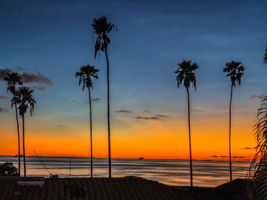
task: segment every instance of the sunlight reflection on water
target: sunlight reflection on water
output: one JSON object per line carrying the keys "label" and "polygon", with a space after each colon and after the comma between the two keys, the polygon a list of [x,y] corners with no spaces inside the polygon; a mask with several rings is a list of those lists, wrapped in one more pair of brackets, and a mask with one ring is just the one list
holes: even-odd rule
{"label": "sunlight reflection on water", "polygon": [[[113,177],[133,176],[137,176],[171,185],[189,185],[189,161],[185,160],[145,160],[123,159],[113,159],[112,171]],[[27,157],[27,174],[30,176],[44,176],[48,177],[49,173],[56,174],[60,177],[88,177],[90,172],[90,158],[79,158],[45,157],[40,158],[45,165],[42,164],[37,157]],[[194,186],[209,186],[214,187],[229,181],[229,175],[228,162],[224,161],[193,161],[194,179]],[[107,163],[107,159],[95,158],[94,161],[94,177],[107,177],[108,173]],[[233,162],[233,177],[236,178],[245,177],[249,166],[249,162]],[[17,157],[0,157],[0,163],[5,162],[13,162],[16,167],[17,165]]]}

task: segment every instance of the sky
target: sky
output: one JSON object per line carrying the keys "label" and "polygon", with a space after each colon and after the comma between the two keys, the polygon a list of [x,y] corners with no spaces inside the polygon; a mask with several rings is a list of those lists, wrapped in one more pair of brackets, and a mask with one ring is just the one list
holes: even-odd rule
{"label": "sky", "polygon": [[[186,92],[183,87],[177,88],[174,72],[177,68],[177,63],[184,59],[190,59],[200,65],[197,74],[197,91],[191,89],[192,127],[192,137],[193,159],[227,159],[228,151],[228,114],[230,87],[230,81],[222,71],[225,63],[233,60],[240,61],[246,68],[241,86],[234,89],[233,104],[233,138],[232,153],[235,159],[249,159],[254,153],[255,140],[253,134],[253,126],[261,97],[266,94],[267,78],[267,67],[263,63],[264,48],[267,43],[267,23],[266,1],[227,0],[223,1],[205,0],[145,0],[126,1],[122,0],[88,0],[66,1],[14,0],[0,0],[0,74],[10,70],[22,73],[27,79],[26,85],[33,87],[37,103],[32,117],[26,116],[26,151],[28,155],[34,155],[34,150],[38,155],[51,156],[89,156],[89,121],[88,94],[82,91],[74,74],[83,65],[91,64],[100,69],[99,79],[94,81],[93,96],[93,121],[94,157],[107,157],[106,95],[105,60],[103,53],[94,58],[94,43],[96,38],[91,26],[93,18],[105,15],[118,28],[110,34],[111,42],[109,50],[111,73],[112,157],[117,158],[135,158],[142,157],[154,159],[188,159],[188,144]],[[16,127],[14,110],[10,106],[10,96],[6,91],[6,85],[0,80],[0,155],[15,155],[17,151]]]}

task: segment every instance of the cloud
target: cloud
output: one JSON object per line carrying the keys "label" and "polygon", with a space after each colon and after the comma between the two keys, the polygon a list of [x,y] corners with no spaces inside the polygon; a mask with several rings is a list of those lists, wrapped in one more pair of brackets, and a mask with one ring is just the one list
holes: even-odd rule
{"label": "cloud", "polygon": [[16,71],[24,71],[25,69],[25,68],[18,66],[16,67]]}
{"label": "cloud", "polygon": [[60,124],[58,126],[59,128],[63,128],[65,126]]}
{"label": "cloud", "polygon": [[236,159],[239,158],[246,158],[243,156],[235,156],[231,157]]}
{"label": "cloud", "polygon": [[[52,85],[53,85],[53,82],[47,77],[41,73],[39,72],[32,73],[26,72],[22,72],[24,73],[20,73],[23,81],[26,85],[28,85],[34,89],[39,90],[43,90]],[[8,68],[3,68],[5,69],[0,69],[0,81],[3,81],[7,73],[13,72],[12,71],[12,70]],[[19,67],[18,69],[24,69],[20,67]]]}
{"label": "cloud", "polygon": [[254,148],[251,147],[245,147],[241,149],[250,150]]}
{"label": "cloud", "polygon": [[33,88],[39,90],[43,90],[47,88],[48,87],[53,85],[53,83],[49,78],[45,76],[41,73],[39,72],[35,72],[37,73],[23,73],[21,74],[23,82],[26,84],[28,84]]}
{"label": "cloud", "polygon": [[120,109],[122,110],[115,110],[116,113],[134,113],[132,111],[128,110]]}
{"label": "cloud", "polygon": [[168,118],[169,116],[162,114],[157,114],[153,116],[137,116],[136,119],[145,120],[163,120],[164,118]]}
{"label": "cloud", "polygon": [[7,112],[9,111],[7,110],[9,109],[5,108],[0,107],[0,113]]}
{"label": "cloud", "polygon": [[11,72],[12,71],[8,68],[3,68],[5,69],[0,69],[0,81],[3,81],[6,76],[6,74]]}
{"label": "cloud", "polygon": [[227,156],[218,155],[214,155],[210,157],[217,158],[227,158]]}
{"label": "cloud", "polygon": [[99,98],[92,98],[92,100],[91,98],[92,102],[99,103],[101,99]]}
{"label": "cloud", "polygon": [[155,116],[162,118],[168,118],[169,116],[162,114],[158,114]]}
{"label": "cloud", "polygon": [[261,101],[265,99],[267,96],[262,94],[260,95],[252,95],[251,98],[254,99],[261,100]]}
{"label": "cloud", "polygon": [[[94,103],[98,103],[102,100],[99,98],[93,98],[90,100]],[[88,101],[87,99],[85,103],[88,104],[89,104],[89,98]],[[73,102],[76,101],[75,99]]]}
{"label": "cloud", "polygon": [[0,95],[0,99],[8,99],[8,97],[6,96]]}
{"label": "cloud", "polygon": [[141,116],[137,116],[136,119],[143,120],[159,120],[160,118],[156,116],[146,117]]}

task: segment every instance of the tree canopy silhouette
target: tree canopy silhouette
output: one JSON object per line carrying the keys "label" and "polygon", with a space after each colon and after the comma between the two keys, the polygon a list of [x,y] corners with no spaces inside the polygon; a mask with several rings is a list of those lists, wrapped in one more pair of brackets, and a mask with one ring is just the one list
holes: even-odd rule
{"label": "tree canopy silhouette", "polygon": [[17,176],[19,175],[18,172],[17,168],[14,165],[13,167],[13,163],[7,162],[6,163],[0,164],[0,176]]}
{"label": "tree canopy silhouette", "polygon": [[264,63],[267,64],[267,46],[265,47],[264,58]]}
{"label": "tree canopy silhouette", "polygon": [[191,134],[191,114],[190,107],[190,94],[189,89],[191,85],[193,86],[196,91],[196,70],[200,67],[195,63],[194,63],[190,60],[183,60],[183,61],[177,64],[178,65],[178,69],[175,72],[176,75],[177,73],[176,79],[178,89],[183,84],[186,89],[187,95],[188,115],[188,126],[189,142],[189,146],[190,166],[190,184],[192,188],[193,186],[193,174],[192,157],[192,153]]}
{"label": "tree canopy silhouette", "polygon": [[12,73],[7,73],[5,78],[4,79],[7,83],[7,91],[11,93],[13,95],[11,101],[11,108],[15,107],[15,112],[17,131],[17,137],[18,155],[18,171],[19,177],[21,172],[20,165],[21,161],[20,160],[21,157],[19,156],[21,155],[20,150],[20,132],[18,114],[18,108],[17,106],[20,102],[19,94],[18,90],[18,86],[23,84],[22,79],[22,78],[18,73],[10,72]]}
{"label": "tree canopy silhouette", "polygon": [[254,126],[256,142],[256,146],[255,148],[256,152],[253,159],[252,159],[250,167],[250,173],[249,175],[254,178],[256,185],[256,194],[258,199],[261,200],[266,199],[267,195],[267,181],[266,183],[267,177],[267,97],[262,101],[261,106],[258,110],[257,119]]}
{"label": "tree canopy silhouette", "polygon": [[91,90],[93,87],[93,83],[92,78],[98,79],[98,74],[99,70],[93,66],[89,65],[84,66],[80,67],[80,71],[76,72],[75,75],[75,76],[79,78],[79,85],[83,85],[82,86],[83,91],[86,87],[88,89],[89,103],[89,111],[90,129],[90,140],[91,164],[90,162],[91,179],[93,176],[93,140],[92,121],[92,105]]}
{"label": "tree canopy silhouette", "polygon": [[99,51],[105,52],[107,50],[110,43],[110,39],[108,34],[112,31],[115,25],[107,21],[108,20],[106,16],[101,16],[103,17],[95,18],[93,20],[92,26],[94,30],[97,37],[95,44],[95,54],[94,52],[95,58]]}
{"label": "tree canopy silhouette", "polygon": [[232,125],[232,102],[233,92],[233,88],[241,84],[241,79],[244,74],[245,68],[240,62],[235,61],[231,61],[231,62],[226,63],[224,67],[223,72],[227,74],[225,75],[230,78],[231,83],[230,92],[229,114],[229,165],[230,177],[230,181],[232,181],[232,158],[231,145]]}
{"label": "tree canopy silhouette", "polygon": [[95,18],[93,20],[92,26],[94,30],[94,31],[97,36],[95,44],[95,52],[94,54],[96,58],[97,53],[101,52],[101,51],[105,53],[106,63],[107,71],[106,69],[107,85],[107,116],[108,136],[108,157],[109,175],[110,179],[111,177],[111,140],[110,119],[110,66],[108,54],[108,49],[110,42],[109,33],[111,33],[111,32],[115,26],[115,25],[109,22],[106,16],[101,16],[103,17]]}
{"label": "tree canopy silhouette", "polygon": [[21,87],[19,90],[19,94],[20,102],[18,107],[19,109],[19,113],[22,118],[22,134],[23,152],[23,156],[24,172],[24,176],[28,175],[27,174],[26,166],[26,162],[25,139],[25,115],[27,112],[29,110],[31,117],[34,110],[34,105],[35,107],[36,102],[33,95],[33,90],[27,87]]}

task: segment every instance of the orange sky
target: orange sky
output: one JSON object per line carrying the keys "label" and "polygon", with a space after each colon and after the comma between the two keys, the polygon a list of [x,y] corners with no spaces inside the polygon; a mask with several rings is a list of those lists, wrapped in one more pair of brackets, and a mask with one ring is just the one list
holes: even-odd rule
{"label": "orange sky", "polygon": [[[180,120],[174,116],[173,118],[160,121],[141,121],[119,116],[114,121],[112,128],[112,154],[114,158],[135,158],[142,157],[154,159],[188,159],[188,146],[187,123],[185,120]],[[61,129],[49,129],[49,122],[43,123],[37,123],[35,119],[28,117],[26,123],[26,146],[28,155],[34,155],[35,150],[38,155],[51,156],[89,156],[89,140],[88,125],[86,120],[78,124]],[[192,120],[192,137],[193,159],[206,159],[221,160],[227,158],[215,157],[212,156],[228,156],[228,125],[227,116],[225,119],[225,112],[221,117],[213,118],[213,113],[207,113],[207,117],[198,119],[198,113]],[[243,149],[246,147],[255,147],[252,129],[253,118],[248,116],[241,116],[239,117],[234,117],[233,126],[232,149],[232,156],[240,156],[245,157],[237,160],[241,160],[248,159],[252,156],[254,151],[250,149]],[[0,144],[1,147],[0,154],[5,155],[13,155],[17,153],[16,141],[16,134],[14,124],[6,124],[2,130]],[[107,157],[107,139],[105,126],[97,123],[94,129],[94,153],[95,157]],[[44,127],[43,130],[38,127]],[[119,126],[120,125],[123,121],[123,125]]]}

